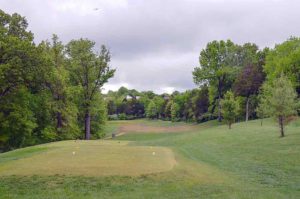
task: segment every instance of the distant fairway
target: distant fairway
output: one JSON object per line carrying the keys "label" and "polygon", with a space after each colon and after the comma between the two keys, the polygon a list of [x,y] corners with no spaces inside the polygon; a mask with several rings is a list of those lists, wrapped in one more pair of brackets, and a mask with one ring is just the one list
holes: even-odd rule
{"label": "distant fairway", "polygon": [[[106,130],[108,134],[107,140],[87,141],[65,141],[24,148],[6,153],[0,155],[0,198],[37,198],[61,199],[66,198],[162,198],[228,198],[283,199],[287,198],[296,199],[300,198],[300,121],[294,121],[286,129],[287,134],[286,138],[279,138],[278,128],[273,120],[269,119],[264,121],[264,125],[260,127],[260,120],[235,124],[230,131],[226,125],[220,125],[216,121],[212,121],[198,125],[145,120],[109,122]],[[112,133],[120,132],[120,128],[124,133],[113,140],[109,139]]]}
{"label": "distant fairway", "polygon": [[183,122],[178,122],[174,123],[170,121],[152,120],[154,121],[145,120],[141,120],[140,118],[140,120],[118,121],[110,121],[108,126],[106,128],[106,138],[110,138],[112,133],[113,133],[118,136],[126,134],[133,134],[148,133],[152,134],[159,133],[182,133],[191,132],[197,130],[197,125],[188,124]]}
{"label": "distant fairway", "polygon": [[[128,146],[128,142],[124,141],[63,141],[31,148],[36,148],[37,153],[32,154],[28,157],[21,158],[17,160],[12,159],[1,164],[0,165],[0,175],[19,175],[23,176],[40,175],[46,176],[53,175],[66,175],[89,176],[108,176],[113,175],[134,176],[159,172],[163,172],[172,169],[176,162],[173,154],[171,150],[165,147]],[[2,158],[7,158],[12,157],[19,151],[15,151],[2,155]]]}

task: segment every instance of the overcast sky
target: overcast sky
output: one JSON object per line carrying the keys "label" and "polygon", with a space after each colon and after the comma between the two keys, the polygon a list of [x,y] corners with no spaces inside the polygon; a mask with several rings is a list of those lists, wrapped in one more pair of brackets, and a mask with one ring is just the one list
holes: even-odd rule
{"label": "overcast sky", "polygon": [[253,42],[258,44],[261,48],[267,46],[272,47],[292,36],[300,36],[300,1],[294,0],[0,0],[0,9],[11,14],[16,12],[26,17],[29,23],[29,28],[35,35],[35,42],[51,38],[52,33],[56,33],[65,44],[72,39],[87,38],[95,41],[98,47],[103,43],[111,50],[112,56],[111,66],[118,69],[114,77],[104,88],[115,90],[122,86],[139,90],[153,90],[159,93],[177,90],[181,91],[197,87],[192,80],[192,71],[194,67],[198,66],[199,52],[211,40],[230,39],[237,43]]}

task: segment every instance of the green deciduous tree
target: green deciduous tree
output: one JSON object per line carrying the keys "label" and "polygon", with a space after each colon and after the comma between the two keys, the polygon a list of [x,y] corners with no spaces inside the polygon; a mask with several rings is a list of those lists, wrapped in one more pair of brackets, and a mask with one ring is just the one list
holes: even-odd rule
{"label": "green deciduous tree", "polygon": [[[80,130],[85,126],[85,136],[88,140],[91,135],[95,138],[99,138],[103,136],[102,132],[103,124],[106,118],[106,108],[100,90],[103,85],[115,73],[108,65],[110,58],[110,52],[103,46],[100,53],[93,52],[94,42],[87,40],[70,41],[67,49],[59,40],[55,34],[50,42],[44,41],[37,45],[33,42],[33,34],[27,30],[28,23],[25,18],[17,14],[9,15],[0,10],[0,151],[46,142],[67,139],[74,139],[80,137]],[[84,123],[87,125],[79,125]]]}
{"label": "green deciduous tree", "polygon": [[236,94],[242,96],[246,98],[246,113],[245,120],[248,121],[249,115],[249,104],[251,95],[254,95],[258,93],[259,89],[262,84],[264,80],[264,75],[263,71],[262,66],[252,63],[245,66],[238,75],[234,85],[234,90]]}
{"label": "green deciduous tree", "polygon": [[266,58],[266,63],[264,67],[264,69],[267,75],[267,79],[271,81],[272,81],[277,78],[283,74],[291,81],[294,87],[297,91],[299,95],[300,93],[300,38],[293,37],[288,40],[284,42],[281,44],[276,45],[274,49],[269,52]]}
{"label": "green deciduous tree", "polygon": [[195,95],[193,95],[191,100],[192,105],[193,115],[196,121],[199,121],[206,120],[202,117],[208,112],[209,102],[208,89],[207,85],[203,85],[200,89],[201,90],[195,90]]}
{"label": "green deciduous tree", "polygon": [[92,106],[90,107],[91,113],[90,111],[91,119],[91,135],[93,139],[97,139],[105,137],[104,130],[105,123],[107,119],[107,110],[105,102],[104,102],[102,94],[99,92],[97,92],[94,97],[93,101],[91,104]]}
{"label": "green deciduous tree", "polygon": [[5,150],[17,148],[25,146],[30,144],[33,131],[37,126],[36,119],[32,110],[33,105],[31,101],[33,97],[28,90],[24,87],[19,87],[19,89],[13,93],[3,99],[2,100],[0,106],[1,111],[0,114],[0,144],[2,140],[2,146]]}
{"label": "green deciduous tree", "polygon": [[221,100],[222,112],[222,114],[224,118],[224,119],[228,124],[230,130],[231,128],[232,122],[233,124],[235,120],[238,115],[239,108],[239,104],[237,100],[235,98],[233,92],[229,91],[225,94],[225,96],[223,100]]}
{"label": "green deciduous tree", "polygon": [[57,36],[53,34],[52,42],[43,42],[38,46],[43,49],[45,59],[47,60],[49,64],[47,74],[44,78],[44,83],[46,87],[50,92],[52,97],[48,101],[51,111],[51,115],[55,123],[50,125],[47,129],[48,132],[57,133],[57,135],[60,139],[67,138],[77,138],[71,135],[79,135],[79,128],[77,124],[77,117],[78,109],[73,101],[74,97],[72,91],[72,86],[70,80],[70,76],[69,72],[67,68],[68,63],[66,58],[65,47],[59,40]]}
{"label": "green deciduous tree", "polygon": [[28,23],[25,18],[15,13],[11,15],[7,14],[0,10],[0,150],[7,150],[24,146],[35,143],[34,141],[38,126],[37,121],[38,119],[35,110],[36,105],[35,101],[39,97],[40,93],[43,88],[43,78],[47,71],[44,66],[46,64],[40,49],[36,47],[33,41],[33,34],[27,30]]}
{"label": "green deciduous tree", "polygon": [[180,111],[180,107],[177,103],[173,102],[171,106],[171,121],[174,122],[178,120],[179,118]]}
{"label": "green deciduous tree", "polygon": [[260,107],[264,114],[276,118],[278,122],[280,129],[280,133],[281,137],[285,137],[284,126],[288,122],[287,117],[297,114],[297,108],[299,108],[299,100],[297,99],[297,95],[295,90],[291,82],[288,78],[283,75],[279,76],[281,77],[275,79],[271,82],[265,84],[262,91],[261,96],[261,103]]}
{"label": "green deciduous tree", "polygon": [[146,109],[146,116],[151,119],[157,118],[157,116],[158,112],[157,107],[154,101],[152,100],[151,100],[148,105]]}
{"label": "green deciduous tree", "polygon": [[168,100],[166,106],[165,107],[165,111],[164,109],[166,119],[169,119],[167,120],[171,119],[171,107],[173,103],[173,101],[172,100]]}
{"label": "green deciduous tree", "polygon": [[110,68],[109,64],[110,60],[110,52],[103,45],[99,54],[93,52],[95,43],[89,40],[85,39],[81,39],[79,40],[72,40],[68,45],[68,54],[71,65],[71,76],[74,83],[80,87],[77,89],[81,89],[81,98],[80,102],[82,106],[82,110],[84,113],[84,123],[85,139],[90,139],[91,133],[91,117],[94,118],[91,115],[93,105],[97,92],[100,92],[101,87],[114,75],[115,70]]}
{"label": "green deciduous tree", "polygon": [[193,75],[195,83],[201,85],[206,83],[210,86],[216,88],[216,96],[213,101],[217,101],[218,113],[218,120],[221,121],[221,106],[220,102],[223,95],[230,87],[235,75],[237,72],[237,66],[239,66],[239,61],[237,51],[237,46],[229,40],[227,41],[213,41],[207,44],[206,48],[200,52],[200,67],[196,67],[193,72]]}
{"label": "green deciduous tree", "polygon": [[160,96],[155,96],[153,99],[154,102],[157,108],[157,118],[160,118],[164,112],[164,110],[165,100]]}
{"label": "green deciduous tree", "polygon": [[259,104],[257,108],[256,107],[256,112],[257,116],[261,119],[261,127],[263,124],[263,119],[267,117],[268,117],[268,105],[266,99],[263,95],[259,95]]}
{"label": "green deciduous tree", "polygon": [[17,14],[9,15],[0,10],[0,101],[1,98],[18,89],[19,86],[24,86],[31,87],[39,85],[42,82],[37,82],[43,75],[42,70],[43,68],[39,66],[44,62],[40,57],[40,52],[36,47],[33,42],[33,37],[32,33],[26,30],[28,25],[26,19]]}

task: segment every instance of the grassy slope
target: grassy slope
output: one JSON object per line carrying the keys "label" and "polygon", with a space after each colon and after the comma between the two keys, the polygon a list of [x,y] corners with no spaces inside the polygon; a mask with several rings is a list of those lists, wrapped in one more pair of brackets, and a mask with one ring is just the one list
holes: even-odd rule
{"label": "grassy slope", "polygon": [[[218,126],[213,122],[199,125],[199,130],[190,133],[144,134],[129,134],[116,138],[120,140],[135,140],[134,145],[166,146],[171,148],[175,151],[178,164],[172,171],[156,174],[137,177],[71,177],[57,176],[45,177],[37,176],[27,177],[9,176],[0,178],[0,196],[15,198],[107,198],[197,198],[300,198],[300,125],[299,121],[292,124],[287,128],[287,138],[279,138],[278,130],[272,121],[267,121],[262,128],[258,120],[234,125],[232,130],[228,131],[226,126]],[[0,157],[0,161],[9,161],[13,158],[17,158],[23,155],[30,156],[31,153],[39,153],[39,151],[27,149],[16,151],[14,155],[8,158],[4,153]],[[157,122],[151,123],[142,120],[145,124],[157,125]],[[172,124],[158,122],[162,125],[172,125]]]}

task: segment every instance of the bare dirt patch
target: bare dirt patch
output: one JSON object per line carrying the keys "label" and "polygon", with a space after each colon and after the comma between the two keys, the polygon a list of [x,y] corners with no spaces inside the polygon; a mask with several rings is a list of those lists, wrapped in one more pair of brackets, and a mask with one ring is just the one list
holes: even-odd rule
{"label": "bare dirt patch", "polygon": [[191,131],[195,129],[195,127],[191,125],[170,126],[152,126],[138,123],[132,124],[128,123],[130,124],[122,124],[118,129],[118,134],[133,133],[167,133],[186,132]]}

